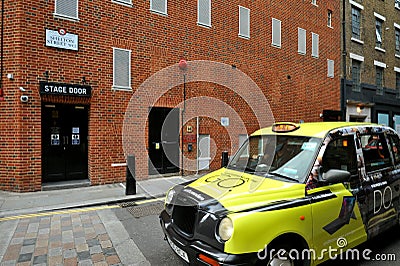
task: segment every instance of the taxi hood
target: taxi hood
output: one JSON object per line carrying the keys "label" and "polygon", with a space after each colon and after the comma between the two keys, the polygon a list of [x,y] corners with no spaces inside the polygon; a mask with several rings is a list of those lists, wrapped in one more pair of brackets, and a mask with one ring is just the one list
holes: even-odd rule
{"label": "taxi hood", "polygon": [[251,209],[269,206],[275,203],[289,201],[297,199],[304,198],[305,194],[305,185],[297,183],[281,181],[259,176],[223,168],[206,175],[189,184],[181,191],[189,197],[195,198],[201,208],[211,212],[219,213],[220,212],[238,212]]}

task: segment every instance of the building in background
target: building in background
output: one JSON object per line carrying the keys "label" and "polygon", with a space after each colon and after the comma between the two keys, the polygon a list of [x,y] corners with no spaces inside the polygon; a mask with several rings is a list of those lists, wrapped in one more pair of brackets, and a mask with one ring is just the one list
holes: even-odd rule
{"label": "building in background", "polygon": [[[140,104],[129,106],[130,101],[147,82],[167,68],[171,76],[158,81],[158,88],[167,88],[178,76],[181,80],[186,77],[177,63],[184,58],[189,69],[193,62],[207,61],[220,63],[247,75],[266,97],[276,120],[305,121],[319,121],[324,110],[340,110],[340,3],[336,1],[260,1],[238,0],[233,1],[211,0],[185,1],[150,0],[145,1],[125,0],[34,0],[19,2],[2,0],[3,9],[1,21],[0,138],[0,189],[20,192],[41,190],[44,184],[78,180],[81,185],[95,185],[125,181],[125,161],[128,154],[124,148],[124,121],[127,109],[131,110],[130,124],[145,124],[144,128],[128,138],[129,145],[135,146],[140,139],[144,139],[144,145],[135,148],[137,178],[147,178],[155,173],[168,174],[180,173],[183,167],[179,152],[182,145],[185,158],[191,159],[195,166],[184,173],[212,170],[221,166],[221,152],[228,151],[231,155],[247,135],[259,128],[252,107],[231,88],[211,82],[191,80],[171,87],[152,106],[143,98],[133,99]],[[192,106],[190,100],[199,97],[214,99],[231,107],[245,125],[245,130],[232,134],[228,132],[237,122],[227,113],[214,117],[198,114],[182,126],[183,108],[181,103],[185,100],[188,111]],[[258,95],[244,84],[237,85],[254,99]],[[169,128],[163,132],[161,127],[168,117]],[[205,68],[198,71],[212,75],[213,69]],[[146,117],[135,116],[135,112],[146,112]],[[383,46],[388,56],[394,49]],[[174,156],[166,156],[166,146]],[[212,102],[204,108],[214,110]],[[390,64],[382,59],[376,58],[377,62]],[[367,56],[359,52],[353,52],[360,56]],[[394,31],[392,23],[389,32]]]}
{"label": "building in background", "polygon": [[358,121],[375,122],[390,126],[400,132],[400,1],[379,1],[343,0],[344,8],[344,32],[342,40],[342,47],[344,57],[342,61],[342,85],[344,89],[342,100],[342,105],[345,109],[347,121]]}

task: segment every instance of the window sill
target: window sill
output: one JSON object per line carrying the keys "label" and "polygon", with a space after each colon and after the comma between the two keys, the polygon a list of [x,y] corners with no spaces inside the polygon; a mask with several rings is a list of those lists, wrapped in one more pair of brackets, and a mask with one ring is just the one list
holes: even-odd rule
{"label": "window sill", "polygon": [[400,58],[400,54],[395,54],[396,59],[397,58]]}
{"label": "window sill", "polygon": [[281,45],[277,45],[272,43],[271,46],[277,48],[281,49]]}
{"label": "window sill", "polygon": [[334,29],[333,26],[327,25],[328,28],[333,29]]}
{"label": "window sill", "polygon": [[53,17],[55,18],[68,20],[71,21],[79,22],[80,21],[79,18],[76,18],[63,15],[55,13],[53,13]]}
{"label": "window sill", "polygon": [[159,11],[150,9],[150,11],[151,13],[167,17],[168,15],[169,14]]}
{"label": "window sill", "polygon": [[112,2],[118,4],[129,7],[133,7],[132,1],[131,3],[128,3],[116,0],[112,0]]}
{"label": "window sill", "polygon": [[375,47],[375,50],[385,53],[386,51],[387,50],[377,47]]}
{"label": "window sill", "polygon": [[197,21],[197,25],[201,27],[211,29],[212,27],[213,26],[204,23],[198,22]]}
{"label": "window sill", "polygon": [[353,37],[352,36],[351,41],[356,42],[360,44],[364,44],[364,42],[363,41]]}
{"label": "window sill", "polygon": [[114,91],[123,91],[132,92],[132,88],[130,87],[125,87],[113,86],[112,89]]}
{"label": "window sill", "polygon": [[243,34],[238,34],[238,37],[249,40],[250,38],[250,36],[242,35]]}

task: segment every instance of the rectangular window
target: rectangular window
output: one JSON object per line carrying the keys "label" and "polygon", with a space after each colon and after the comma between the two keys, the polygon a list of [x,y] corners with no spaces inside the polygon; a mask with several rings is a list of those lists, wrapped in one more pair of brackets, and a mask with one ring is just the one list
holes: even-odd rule
{"label": "rectangular window", "polygon": [[274,18],[272,18],[272,46],[280,48],[281,46],[281,21]]}
{"label": "rectangular window", "polygon": [[[391,162],[390,155],[386,140],[384,134],[378,134],[375,133],[371,134],[367,134],[360,137],[365,166],[367,172],[375,171],[390,166]],[[378,116],[378,124],[384,124],[379,122],[379,113]],[[389,116],[386,114],[383,115]],[[380,121],[383,122],[385,121]]]}
{"label": "rectangular window", "polygon": [[329,60],[328,58],[327,63],[327,76],[331,78],[335,77],[334,76],[334,60]]}
{"label": "rectangular window", "polygon": [[[394,134],[389,134],[388,137],[390,144],[393,157],[395,164],[400,164],[400,140],[398,136]],[[399,116],[394,116],[398,118],[394,119],[395,120],[397,120],[399,118],[400,118]],[[396,129],[396,126],[393,128]]]}
{"label": "rectangular window", "polygon": [[396,72],[396,89],[397,95],[396,93],[398,100],[400,97],[400,73],[398,72]]}
{"label": "rectangular window", "polygon": [[239,7],[239,36],[242,37],[246,38],[250,38],[250,9],[240,6]]}
{"label": "rectangular window", "polygon": [[318,34],[312,33],[312,56],[316,58],[320,57],[319,56],[319,36]]}
{"label": "rectangular window", "polygon": [[377,66],[376,67],[376,80],[377,94],[381,95],[383,94],[384,78],[383,73],[384,75],[384,68]]}
{"label": "rectangular window", "polygon": [[383,40],[382,31],[382,21],[378,19],[376,19],[376,47],[381,48],[382,48],[382,38]]}
{"label": "rectangular window", "polygon": [[378,113],[378,124],[385,125],[385,126],[389,126],[389,114],[385,113]]}
{"label": "rectangular window", "polygon": [[329,142],[324,153],[321,164],[321,169],[322,173],[326,173],[328,171],[332,169],[342,170],[350,172],[353,176],[357,174],[357,156],[354,138],[351,134],[350,136],[339,137]]}
{"label": "rectangular window", "polygon": [[398,29],[396,29],[395,32],[395,54],[400,56],[400,30]]}
{"label": "rectangular window", "polygon": [[360,31],[361,14],[361,10],[357,8],[353,7],[352,8],[352,37],[356,39],[361,40]]}
{"label": "rectangular window", "polygon": [[162,14],[167,15],[167,0],[150,0],[150,10],[155,12],[158,13]]}
{"label": "rectangular window", "polygon": [[360,82],[361,68],[361,62],[353,59],[352,62],[352,84],[353,82],[352,90],[358,92],[362,91],[361,90]]}
{"label": "rectangular window", "polygon": [[72,19],[78,19],[78,0],[55,0],[55,15],[56,15]]}
{"label": "rectangular window", "polygon": [[211,27],[211,0],[198,0],[198,24],[201,25],[208,26],[206,27]]}
{"label": "rectangular window", "polygon": [[117,48],[113,48],[113,89],[116,89],[131,90],[131,51],[129,50],[121,49]]}
{"label": "rectangular window", "polygon": [[400,0],[395,0],[395,7],[399,9],[400,9]]}
{"label": "rectangular window", "polygon": [[298,53],[304,55],[306,54],[306,30],[301,28],[298,28]]}
{"label": "rectangular window", "polygon": [[332,27],[332,11],[330,10],[328,10],[327,17],[327,25],[328,27]]}
{"label": "rectangular window", "polygon": [[317,5],[317,0],[311,0],[311,2],[313,5]]}

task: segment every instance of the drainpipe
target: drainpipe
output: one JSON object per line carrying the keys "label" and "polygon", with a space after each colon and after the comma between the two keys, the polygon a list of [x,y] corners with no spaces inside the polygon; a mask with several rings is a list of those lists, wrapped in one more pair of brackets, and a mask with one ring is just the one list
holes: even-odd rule
{"label": "drainpipe", "polygon": [[196,119],[196,148],[197,146],[196,153],[197,166],[196,169],[196,176],[198,175],[199,171],[199,116],[197,116]]}
{"label": "drainpipe", "polygon": [[1,7],[1,30],[0,34],[1,39],[0,46],[0,87],[0,101],[3,101],[4,99],[3,81],[4,65],[3,60],[4,62],[4,1],[6,0],[2,0]]}
{"label": "drainpipe", "polygon": [[346,82],[347,76],[346,72],[347,68],[346,61],[347,57],[346,44],[346,0],[343,0],[342,15],[342,70],[343,74],[341,88],[341,103],[342,121],[346,121]]}

